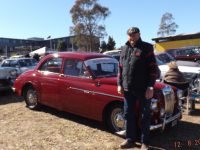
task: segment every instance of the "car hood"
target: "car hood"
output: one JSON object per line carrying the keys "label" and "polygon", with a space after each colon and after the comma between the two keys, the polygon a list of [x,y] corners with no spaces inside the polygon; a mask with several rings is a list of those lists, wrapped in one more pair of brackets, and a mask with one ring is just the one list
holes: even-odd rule
{"label": "car hood", "polygon": [[189,61],[185,61],[177,60],[176,62],[178,66],[185,66],[196,67],[200,67],[200,64],[196,62]]}
{"label": "car hood", "polygon": [[[108,78],[101,78],[100,80],[101,84],[103,84],[116,85],[117,87],[117,77],[112,77]],[[156,82],[154,86],[154,89],[157,90],[163,89],[166,85],[165,83],[160,82]],[[175,87],[172,88],[175,89]]]}
{"label": "car hood", "polygon": [[117,77],[108,77],[104,78],[101,78],[99,79],[102,85],[103,84],[116,85],[117,85]]}

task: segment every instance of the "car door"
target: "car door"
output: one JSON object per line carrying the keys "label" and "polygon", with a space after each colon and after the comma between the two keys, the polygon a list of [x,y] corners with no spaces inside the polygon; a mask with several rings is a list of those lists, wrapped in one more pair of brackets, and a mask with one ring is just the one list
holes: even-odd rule
{"label": "car door", "polygon": [[[64,65],[64,72],[63,76],[60,77],[59,81],[61,86],[60,87],[61,89],[59,90],[60,96],[62,103],[62,109],[66,111],[88,117],[96,114],[94,114],[93,106],[98,102],[98,98],[95,96],[93,91],[96,86],[94,80],[92,79],[84,66],[83,62],[81,60],[71,59],[66,59]],[[68,65],[72,65],[68,62],[73,61],[74,67],[74,69],[78,70],[78,74],[77,75],[76,71],[68,70],[66,69],[70,69]]]}
{"label": "car door", "polygon": [[58,92],[58,82],[60,74],[62,63],[62,58],[51,58],[47,60],[39,67],[39,68],[37,76],[41,86],[40,89],[42,103],[47,104],[45,105],[51,106],[55,108],[60,108],[60,104]]}

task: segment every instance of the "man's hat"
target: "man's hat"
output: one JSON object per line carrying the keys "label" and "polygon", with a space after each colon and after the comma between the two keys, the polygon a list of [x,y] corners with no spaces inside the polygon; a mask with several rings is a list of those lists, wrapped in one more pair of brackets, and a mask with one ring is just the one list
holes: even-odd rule
{"label": "man's hat", "polygon": [[135,27],[132,27],[127,30],[127,34],[130,35],[136,33],[140,33],[140,32],[139,28]]}

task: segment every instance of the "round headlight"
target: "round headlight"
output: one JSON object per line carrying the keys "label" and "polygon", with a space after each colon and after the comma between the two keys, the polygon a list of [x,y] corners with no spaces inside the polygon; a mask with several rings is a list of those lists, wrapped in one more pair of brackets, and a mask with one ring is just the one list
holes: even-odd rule
{"label": "round headlight", "polygon": [[13,76],[17,76],[17,70],[12,70],[11,72],[10,70],[10,75]]}
{"label": "round headlight", "polygon": [[193,84],[194,88],[196,88],[197,92],[200,92],[200,78],[199,77],[195,79],[193,83],[194,85]]}
{"label": "round headlight", "polygon": [[158,106],[158,105],[157,102],[158,104],[158,99],[156,99],[152,98],[151,101],[151,110],[157,110]]}
{"label": "round headlight", "polygon": [[177,96],[178,98],[182,98],[184,95],[183,94],[183,90],[178,89],[177,92]]}
{"label": "round headlight", "polygon": [[165,114],[165,110],[166,109],[162,108],[160,110],[160,115],[162,118]]}

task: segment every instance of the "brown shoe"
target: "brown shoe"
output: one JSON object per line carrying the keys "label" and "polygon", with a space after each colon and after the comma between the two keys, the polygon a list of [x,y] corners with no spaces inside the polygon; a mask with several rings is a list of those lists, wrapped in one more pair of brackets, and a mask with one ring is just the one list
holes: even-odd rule
{"label": "brown shoe", "polygon": [[120,143],[120,148],[123,149],[133,148],[134,146],[134,142],[127,140],[125,140],[121,145]]}
{"label": "brown shoe", "polygon": [[142,150],[148,150],[149,148],[150,147],[146,144],[142,144],[141,149]]}

